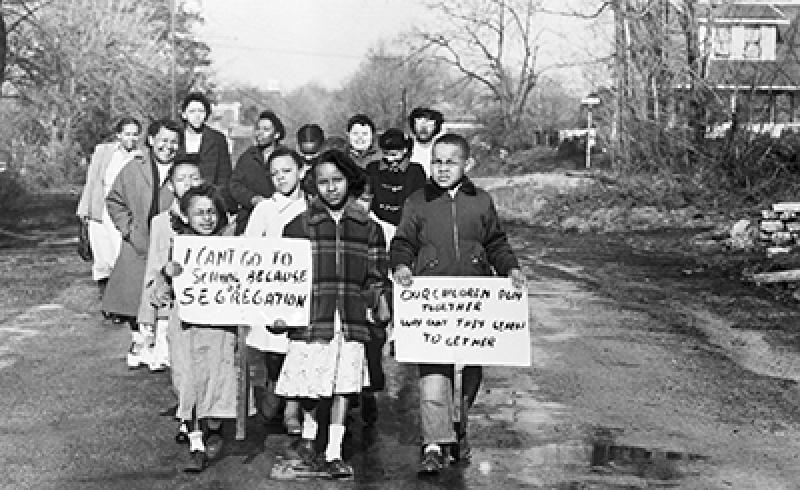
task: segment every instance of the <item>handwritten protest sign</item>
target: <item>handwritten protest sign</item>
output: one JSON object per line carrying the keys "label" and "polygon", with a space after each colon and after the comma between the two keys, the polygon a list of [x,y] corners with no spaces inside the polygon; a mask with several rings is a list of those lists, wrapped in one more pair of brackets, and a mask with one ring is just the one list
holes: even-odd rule
{"label": "handwritten protest sign", "polygon": [[307,240],[278,238],[244,237],[210,237],[181,235],[174,238],[173,259],[183,271],[172,279],[181,320],[192,323],[215,325],[233,325],[238,324],[259,325],[272,324],[275,319],[284,319],[289,326],[307,325],[309,320],[311,285],[311,245]]}
{"label": "handwritten protest sign", "polygon": [[411,287],[406,288],[396,285],[394,289],[394,332],[396,359],[401,362],[483,365],[531,366],[531,347],[528,312],[528,291],[515,289],[508,278],[484,277],[415,277]]}

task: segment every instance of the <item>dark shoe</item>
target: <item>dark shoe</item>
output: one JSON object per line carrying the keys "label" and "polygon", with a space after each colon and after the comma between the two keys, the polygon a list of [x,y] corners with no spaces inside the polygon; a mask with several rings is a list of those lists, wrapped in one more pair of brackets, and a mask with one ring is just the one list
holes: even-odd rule
{"label": "dark shoe", "polygon": [[423,451],[419,467],[419,472],[423,474],[437,474],[444,468],[444,458],[442,452],[434,449],[428,449]]}
{"label": "dark shoe", "polygon": [[361,416],[365,426],[369,428],[374,426],[377,421],[377,402],[374,393],[368,392],[363,392],[361,398]]}
{"label": "dark shoe", "polygon": [[336,459],[330,462],[326,462],[325,467],[325,471],[329,474],[331,478],[339,479],[342,478],[348,478],[353,476],[353,470],[352,466],[344,462],[340,459]]}
{"label": "dark shoe", "polygon": [[206,441],[205,440],[206,453],[209,460],[215,460],[219,458],[221,454],[223,446],[223,439],[219,431],[210,431]]}
{"label": "dark shoe", "polygon": [[189,430],[187,425],[184,421],[179,427],[179,429],[175,437],[176,443],[181,444],[188,444],[189,442],[188,434]]}
{"label": "dark shoe", "polygon": [[316,458],[316,451],[314,445],[314,440],[305,439],[301,439],[299,443],[297,444],[296,449],[297,454],[303,465],[309,466],[313,466]]}
{"label": "dark shoe", "polygon": [[207,464],[207,457],[205,452],[201,451],[192,451],[190,454],[190,460],[188,464],[183,468],[185,472],[193,473],[197,473],[201,472],[206,468]]}

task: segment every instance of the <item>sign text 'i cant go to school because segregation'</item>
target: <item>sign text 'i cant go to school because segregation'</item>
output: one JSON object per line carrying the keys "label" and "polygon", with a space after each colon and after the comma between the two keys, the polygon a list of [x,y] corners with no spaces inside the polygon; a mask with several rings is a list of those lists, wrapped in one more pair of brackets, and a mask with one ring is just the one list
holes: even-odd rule
{"label": "sign text 'i cant go to school because segregation'", "polygon": [[175,293],[181,320],[195,324],[226,325],[241,324],[260,325],[271,324],[277,319],[282,319],[290,326],[308,325],[311,288],[311,245],[307,240],[279,238],[269,239],[258,237],[210,237],[181,235],[174,238],[173,259],[183,271],[173,279]]}
{"label": "sign text 'i cant go to school because segregation'", "polygon": [[531,366],[531,348],[527,290],[513,288],[509,278],[485,277],[440,277],[414,277],[412,287],[406,288],[395,285],[394,293],[395,330],[394,334],[396,359],[401,362],[485,365]]}

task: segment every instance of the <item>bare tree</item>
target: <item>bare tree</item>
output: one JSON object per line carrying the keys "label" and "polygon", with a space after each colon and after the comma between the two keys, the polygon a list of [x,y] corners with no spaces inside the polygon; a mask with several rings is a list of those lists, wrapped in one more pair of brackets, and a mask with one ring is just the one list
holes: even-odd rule
{"label": "bare tree", "polygon": [[428,2],[432,11],[443,19],[443,28],[416,32],[417,37],[422,40],[421,53],[432,52],[436,59],[457,69],[463,76],[485,88],[499,111],[503,132],[510,133],[517,130],[525,114],[529,99],[540,78],[541,71],[537,61],[544,30],[542,26],[536,24],[543,0],[470,0],[460,1],[443,0]]}

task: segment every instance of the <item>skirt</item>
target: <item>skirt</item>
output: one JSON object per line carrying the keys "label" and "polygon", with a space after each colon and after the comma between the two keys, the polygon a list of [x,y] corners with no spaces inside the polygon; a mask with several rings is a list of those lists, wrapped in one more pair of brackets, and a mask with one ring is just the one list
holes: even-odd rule
{"label": "skirt", "polygon": [[[340,328],[337,328],[333,339],[329,342],[307,342],[290,340],[286,357],[275,388],[275,394],[290,398],[327,398],[335,395],[360,393],[365,386],[369,386],[369,375],[366,366],[365,345],[359,342],[345,340]],[[339,324],[339,319],[337,314],[335,320]]]}

